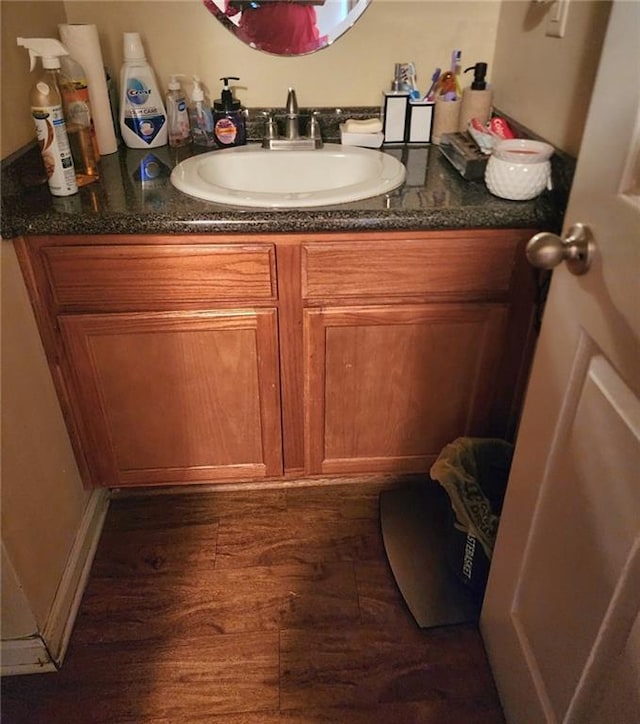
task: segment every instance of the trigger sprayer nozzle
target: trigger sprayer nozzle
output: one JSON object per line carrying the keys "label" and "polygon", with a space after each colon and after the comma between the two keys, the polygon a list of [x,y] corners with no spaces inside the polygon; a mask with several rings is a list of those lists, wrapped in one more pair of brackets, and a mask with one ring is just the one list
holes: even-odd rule
{"label": "trigger sprayer nozzle", "polygon": [[61,42],[52,38],[27,38],[17,37],[17,46],[25,47],[28,50],[30,59],[30,72],[34,69],[36,57],[41,57],[43,68],[51,69],[60,68],[59,56],[70,55]]}

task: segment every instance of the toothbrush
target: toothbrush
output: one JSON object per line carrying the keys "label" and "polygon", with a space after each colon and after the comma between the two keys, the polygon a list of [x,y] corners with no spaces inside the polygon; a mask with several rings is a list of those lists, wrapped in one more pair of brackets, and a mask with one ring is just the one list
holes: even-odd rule
{"label": "toothbrush", "polygon": [[416,80],[416,71],[414,62],[405,63],[400,65],[401,81],[405,89],[409,90],[410,96],[415,99],[419,97],[419,92],[417,91]]}
{"label": "toothbrush", "polygon": [[441,67],[436,67],[436,68],[431,78],[431,85],[428,91],[424,94],[423,100],[429,101],[433,101],[435,96],[435,91],[436,85],[440,77],[441,71]]}
{"label": "toothbrush", "polygon": [[451,58],[451,66],[450,70],[454,77],[455,81],[455,90],[458,97],[462,96],[462,90],[460,85],[459,78],[461,71],[461,50],[453,50]]}
{"label": "toothbrush", "polygon": [[415,63],[411,62],[408,65],[409,84],[411,88],[410,95],[414,100],[418,100],[420,98],[420,94],[417,85],[417,74],[416,70]]}

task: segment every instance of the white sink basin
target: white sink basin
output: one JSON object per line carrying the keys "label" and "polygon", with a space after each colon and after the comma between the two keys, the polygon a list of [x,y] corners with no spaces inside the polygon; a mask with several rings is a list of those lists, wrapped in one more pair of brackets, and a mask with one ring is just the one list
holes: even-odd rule
{"label": "white sink basin", "polygon": [[205,153],[182,161],[171,173],[171,182],[179,190],[191,196],[227,205],[269,208],[296,208],[331,205],[364,199],[391,191],[404,183],[406,171],[402,163],[392,156],[375,150],[335,144],[325,144],[323,148],[314,150],[268,150],[256,145],[251,145]]}

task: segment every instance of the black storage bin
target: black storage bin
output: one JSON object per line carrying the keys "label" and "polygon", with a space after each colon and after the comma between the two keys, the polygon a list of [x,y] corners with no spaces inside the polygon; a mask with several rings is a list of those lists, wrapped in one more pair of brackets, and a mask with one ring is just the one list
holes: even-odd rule
{"label": "black storage bin", "polygon": [[460,437],[443,449],[430,471],[431,478],[441,484],[447,493],[451,504],[450,522],[447,544],[447,560],[452,571],[477,597],[482,598],[486,587],[491,559],[513,454],[513,445],[500,439]]}

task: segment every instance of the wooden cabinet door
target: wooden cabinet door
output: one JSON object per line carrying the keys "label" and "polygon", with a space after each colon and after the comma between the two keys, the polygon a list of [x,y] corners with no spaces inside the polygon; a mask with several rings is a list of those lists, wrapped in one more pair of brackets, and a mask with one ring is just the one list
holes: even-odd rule
{"label": "wooden cabinet door", "polygon": [[492,427],[492,406],[497,388],[499,363],[505,340],[508,313],[507,304],[427,304],[386,307],[323,308],[305,310],[305,432],[307,472],[311,474],[427,470],[444,445],[460,435],[485,435]]}
{"label": "wooden cabinet door", "polygon": [[282,455],[276,310],[239,311],[60,315],[58,319],[68,357],[71,404],[75,411],[86,456],[94,477],[93,484],[111,487],[263,478],[282,475]]}

